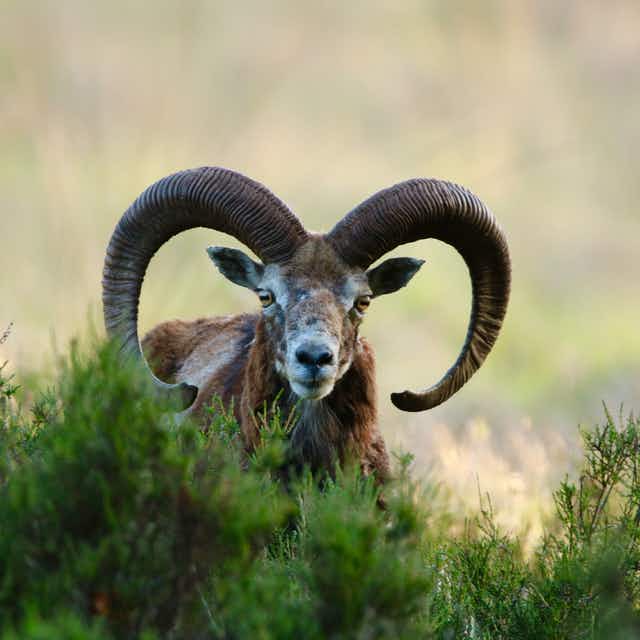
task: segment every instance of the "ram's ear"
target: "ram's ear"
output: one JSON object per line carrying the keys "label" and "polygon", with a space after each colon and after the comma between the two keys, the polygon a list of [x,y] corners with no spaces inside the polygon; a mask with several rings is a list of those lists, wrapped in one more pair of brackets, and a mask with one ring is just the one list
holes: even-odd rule
{"label": "ram's ear", "polygon": [[426,261],[412,258],[391,258],[372,269],[366,272],[366,275],[374,297],[394,292],[403,287],[408,283]]}
{"label": "ram's ear", "polygon": [[241,251],[235,249],[220,247],[209,247],[206,252],[219,270],[221,274],[234,283],[253,290],[257,288],[262,278],[264,270],[264,266],[254,261]]}

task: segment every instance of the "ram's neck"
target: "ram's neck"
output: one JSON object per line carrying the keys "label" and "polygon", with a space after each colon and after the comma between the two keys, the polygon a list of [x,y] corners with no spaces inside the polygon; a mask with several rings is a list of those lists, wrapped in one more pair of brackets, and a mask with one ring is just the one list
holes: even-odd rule
{"label": "ram's neck", "polygon": [[260,440],[260,418],[255,417],[266,407],[268,412],[277,404],[283,420],[287,420],[291,415],[295,421],[291,435],[291,452],[294,458],[304,462],[316,469],[331,469],[336,460],[343,462],[349,457],[360,458],[370,446],[371,440],[377,432],[376,426],[375,363],[372,348],[361,338],[357,343],[352,364],[327,397],[317,401],[301,400],[294,395],[287,382],[280,377],[273,364],[275,360],[263,323],[259,320],[247,365],[241,404],[240,419],[246,448],[251,451],[256,448]]}

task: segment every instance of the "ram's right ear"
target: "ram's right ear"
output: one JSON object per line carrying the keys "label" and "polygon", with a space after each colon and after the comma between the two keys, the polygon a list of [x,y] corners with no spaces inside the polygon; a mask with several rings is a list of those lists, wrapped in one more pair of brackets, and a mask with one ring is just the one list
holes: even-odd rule
{"label": "ram's right ear", "polygon": [[391,258],[385,261],[376,267],[365,272],[374,297],[381,295],[392,293],[405,286],[413,277],[425,262],[424,260],[404,257],[405,258]]}
{"label": "ram's right ear", "polygon": [[221,274],[234,283],[253,290],[257,288],[263,276],[264,269],[263,265],[254,261],[241,251],[234,249],[222,247],[209,247],[206,252],[219,270]]}

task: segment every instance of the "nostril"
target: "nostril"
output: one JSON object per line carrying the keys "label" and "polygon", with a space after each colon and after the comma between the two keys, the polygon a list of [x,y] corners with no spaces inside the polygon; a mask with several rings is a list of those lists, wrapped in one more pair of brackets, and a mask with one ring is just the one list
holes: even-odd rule
{"label": "nostril", "polygon": [[307,365],[311,365],[315,364],[314,359],[311,353],[304,349],[300,348],[296,350],[295,354],[297,361],[301,364]]}
{"label": "nostril", "polygon": [[316,364],[321,365],[319,366],[326,365],[330,365],[333,361],[333,354],[329,351],[324,351],[317,355],[317,360]]}
{"label": "nostril", "polygon": [[301,364],[308,366],[323,366],[332,364],[333,360],[333,356],[332,352],[324,348],[301,347],[296,350],[295,355],[297,361]]}

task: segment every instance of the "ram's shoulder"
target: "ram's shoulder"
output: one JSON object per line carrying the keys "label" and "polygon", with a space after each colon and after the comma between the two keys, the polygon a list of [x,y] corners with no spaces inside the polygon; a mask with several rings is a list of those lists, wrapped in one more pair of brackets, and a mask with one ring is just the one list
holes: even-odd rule
{"label": "ram's shoulder", "polygon": [[192,321],[172,320],[159,324],[147,333],[142,340],[142,347],[144,355],[155,374],[166,382],[174,382],[177,374],[188,360],[193,360],[194,355],[200,355],[198,359],[214,357],[222,345],[236,342],[250,332],[255,325],[255,317],[247,314],[201,318]]}

